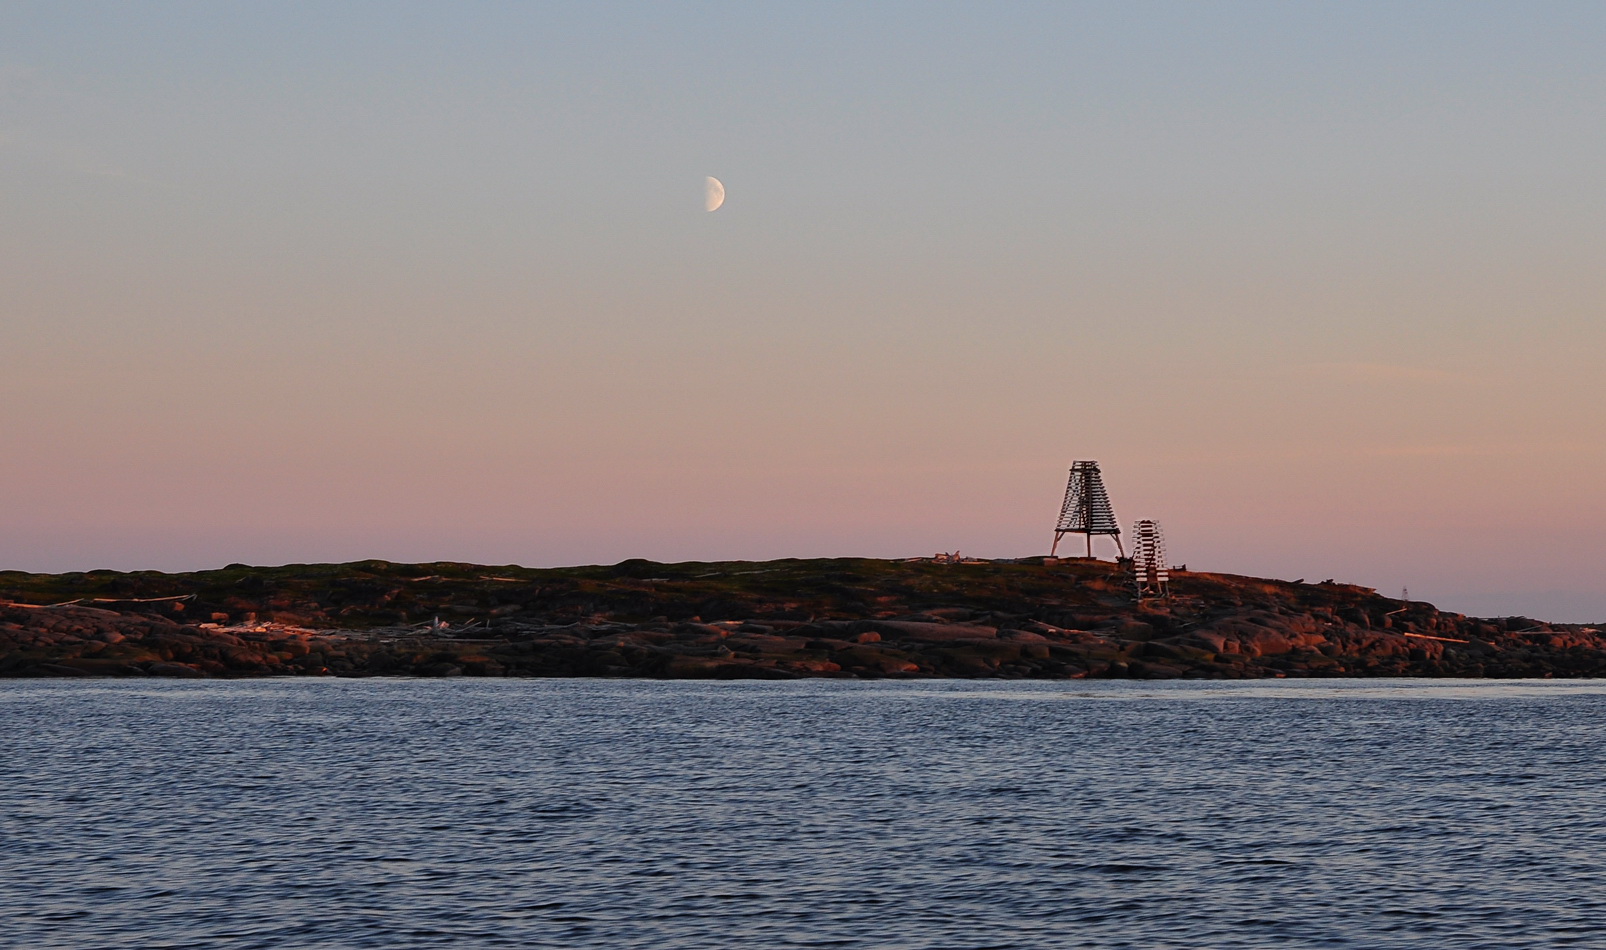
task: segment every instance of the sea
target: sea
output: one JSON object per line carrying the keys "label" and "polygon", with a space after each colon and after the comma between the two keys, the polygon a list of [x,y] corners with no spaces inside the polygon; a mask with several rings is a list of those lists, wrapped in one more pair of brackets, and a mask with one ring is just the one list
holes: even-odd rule
{"label": "sea", "polygon": [[1302,680],[1231,682],[783,681],[272,679],[236,681],[0,681],[0,946],[11,948],[756,948],[1438,948],[1606,947],[1606,681]]}

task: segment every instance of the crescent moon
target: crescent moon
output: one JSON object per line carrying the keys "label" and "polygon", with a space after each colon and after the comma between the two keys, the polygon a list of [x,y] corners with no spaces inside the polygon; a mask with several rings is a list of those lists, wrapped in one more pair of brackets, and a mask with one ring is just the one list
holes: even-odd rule
{"label": "crescent moon", "polygon": [[710,176],[705,179],[705,212],[712,212],[721,207],[724,201],[726,192],[722,183],[716,178]]}

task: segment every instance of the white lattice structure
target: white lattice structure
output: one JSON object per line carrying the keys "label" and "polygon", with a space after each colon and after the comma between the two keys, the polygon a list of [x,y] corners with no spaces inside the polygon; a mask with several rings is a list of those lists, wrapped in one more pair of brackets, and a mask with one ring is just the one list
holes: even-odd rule
{"label": "white lattice structure", "polygon": [[1138,597],[1168,597],[1168,571],[1163,533],[1158,522],[1151,520],[1140,520],[1135,523],[1132,536],[1134,548],[1132,558],[1134,577]]}

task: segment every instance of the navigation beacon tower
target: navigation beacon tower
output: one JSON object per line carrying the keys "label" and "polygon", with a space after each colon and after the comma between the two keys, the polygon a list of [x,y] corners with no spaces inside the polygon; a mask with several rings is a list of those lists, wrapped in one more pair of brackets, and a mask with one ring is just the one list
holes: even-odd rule
{"label": "navigation beacon tower", "polygon": [[1086,536],[1087,557],[1092,558],[1092,538],[1096,535],[1108,535],[1114,539],[1121,557],[1125,557],[1120,528],[1104,487],[1097,461],[1075,461],[1070,469],[1068,482],[1050,556],[1055,556],[1058,543],[1065,534],[1080,533]]}
{"label": "navigation beacon tower", "polygon": [[1135,523],[1133,534],[1134,551],[1133,556],[1133,574],[1139,600],[1148,597],[1169,598],[1168,571],[1163,534],[1159,522],[1152,520],[1140,520]]}

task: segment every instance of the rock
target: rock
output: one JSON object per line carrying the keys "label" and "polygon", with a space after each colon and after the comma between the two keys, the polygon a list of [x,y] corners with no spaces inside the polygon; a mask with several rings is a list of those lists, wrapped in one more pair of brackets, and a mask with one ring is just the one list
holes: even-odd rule
{"label": "rock", "polygon": [[834,662],[826,660],[810,659],[796,659],[788,662],[787,667],[794,670],[818,673],[835,673],[841,671],[841,666]]}
{"label": "rock", "polygon": [[1184,669],[1174,665],[1154,662],[1134,661],[1129,666],[1128,673],[1132,678],[1155,679],[1173,679],[1183,677]]}
{"label": "rock", "polygon": [[721,678],[731,678],[730,670],[738,665],[727,658],[677,655],[672,657],[664,670],[665,674],[674,678],[712,678],[722,670]]}
{"label": "rock", "polygon": [[892,639],[907,639],[937,642],[966,639],[996,638],[997,634],[996,628],[962,624],[949,624],[894,621],[859,621],[853,627],[862,628],[863,632],[876,632]]}
{"label": "rock", "polygon": [[1153,625],[1145,622],[1128,620],[1118,624],[1110,634],[1116,638],[1128,640],[1147,640],[1155,636],[1157,632]]}
{"label": "rock", "polygon": [[910,672],[919,669],[918,665],[911,662],[903,655],[868,646],[861,645],[837,652],[832,659],[839,667],[858,673],[870,672],[881,674]]}
{"label": "rock", "polygon": [[686,656],[723,658],[732,656],[734,652],[731,648],[723,643],[675,643],[667,645],[663,649],[676,654]]}
{"label": "rock", "polygon": [[793,671],[775,667],[752,664],[723,664],[713,668],[712,673],[714,678],[727,680],[738,679],[783,680],[802,679],[803,675]]}
{"label": "rock", "polygon": [[730,634],[726,629],[708,624],[688,622],[675,625],[672,631],[676,636],[687,637],[685,636],[724,638]]}
{"label": "rock", "polygon": [[206,675],[195,667],[180,663],[168,662],[157,662],[149,664],[145,669],[147,673],[154,676],[176,678],[202,678]]}
{"label": "rock", "polygon": [[[593,568],[531,570],[443,563],[411,566],[374,562],[281,569],[244,567],[185,575],[5,575],[0,593],[0,676],[76,675],[40,666],[122,675],[242,675],[387,674],[559,676],[963,676],[1064,678],[1079,675],[1257,677],[1273,675],[1606,676],[1606,639],[1597,628],[1513,618],[1482,620],[1388,599],[1352,585],[1312,585],[1194,572],[1174,577],[1171,601],[1134,603],[1129,586],[1104,563],[1017,561],[934,572],[927,566],[863,559],[685,567],[636,562],[621,575]],[[273,617],[321,625],[336,617],[348,631],[296,631],[263,622],[257,633],[182,625],[132,601],[121,610],[36,606],[98,596],[180,595],[193,618]],[[491,620],[475,645],[405,624],[451,613],[451,607]]]}
{"label": "rock", "polygon": [[985,675],[998,671],[998,661],[985,657],[961,653],[944,656],[942,660],[944,671],[966,676]]}

